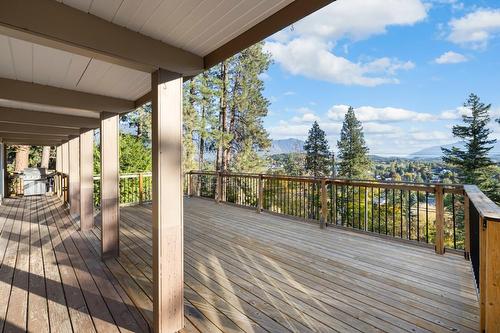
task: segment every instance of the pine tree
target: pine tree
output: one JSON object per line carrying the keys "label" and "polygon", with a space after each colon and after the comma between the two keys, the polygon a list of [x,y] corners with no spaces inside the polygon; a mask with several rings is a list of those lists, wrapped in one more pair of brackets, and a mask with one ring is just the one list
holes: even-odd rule
{"label": "pine tree", "polygon": [[306,172],[315,177],[325,176],[329,176],[332,170],[331,155],[325,133],[319,126],[319,124],[315,121],[309,131],[308,137],[304,145],[304,149],[306,153],[305,166]]}
{"label": "pine tree", "polygon": [[450,149],[442,148],[444,162],[457,169],[460,181],[469,184],[476,184],[481,188],[484,181],[483,171],[494,164],[488,156],[489,152],[497,140],[488,138],[492,131],[487,126],[490,120],[488,113],[492,104],[487,105],[481,102],[479,97],[474,94],[470,94],[467,101],[463,105],[471,112],[462,116],[463,125],[455,125],[452,130],[454,136],[464,141],[465,145],[465,149],[461,149],[457,147],[453,147]]}
{"label": "pine tree", "polygon": [[366,145],[364,138],[363,129],[360,121],[357,120],[353,108],[349,107],[344,120],[341,132],[340,140],[337,142],[338,150],[338,156],[340,160],[339,165],[339,175],[344,177],[358,179],[367,177],[368,171],[370,168],[371,162],[368,156],[369,149]]}

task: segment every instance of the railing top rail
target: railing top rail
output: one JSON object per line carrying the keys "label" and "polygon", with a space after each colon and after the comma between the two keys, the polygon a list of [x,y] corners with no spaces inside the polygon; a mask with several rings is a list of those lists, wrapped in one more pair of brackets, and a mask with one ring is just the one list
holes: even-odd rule
{"label": "railing top rail", "polygon": [[[445,193],[450,193],[463,194],[463,184],[427,183],[416,183],[404,181],[367,180],[357,179],[338,178],[326,177],[300,176],[289,176],[285,175],[263,174],[239,173],[223,172],[222,175],[229,177],[247,177],[256,178],[261,177],[265,179],[270,179],[289,180],[305,182],[315,182],[325,180],[330,183],[334,183],[352,185],[366,187],[384,187],[388,188],[414,190],[418,191],[435,192],[436,185],[442,186]],[[188,172],[189,174],[200,175],[215,175],[218,173],[214,171],[201,171],[197,170]]]}
{"label": "railing top rail", "polygon": [[500,222],[500,206],[497,205],[489,198],[475,185],[464,185],[464,191],[469,199],[474,205],[478,212],[480,216],[484,218],[489,221]]}
{"label": "railing top rail", "polygon": [[[120,174],[119,178],[121,179],[128,178],[137,178],[141,175],[144,177],[151,177],[153,173],[149,172],[142,172],[140,173],[132,173]],[[94,175],[93,178],[94,180],[98,180],[100,179],[100,175]]]}

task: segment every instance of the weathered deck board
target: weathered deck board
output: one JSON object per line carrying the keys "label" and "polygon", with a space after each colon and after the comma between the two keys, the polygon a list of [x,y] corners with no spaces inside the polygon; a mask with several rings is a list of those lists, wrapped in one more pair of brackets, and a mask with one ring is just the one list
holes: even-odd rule
{"label": "weathered deck board", "polygon": [[[429,249],[336,228],[320,230],[318,226],[274,215],[258,214],[253,211],[200,199],[185,199],[185,332],[443,332],[447,331],[476,332],[478,325],[478,304],[469,262],[457,255],[449,254],[439,256]],[[146,205],[121,208],[120,245],[121,257],[101,262],[100,257],[100,233],[98,227],[82,233],[56,197],[30,197],[22,199],[7,199],[0,209],[0,293],[0,314],[0,331],[107,332],[118,331],[125,332],[148,331],[145,319],[152,320],[152,269],[151,208]]]}
{"label": "weathered deck board", "polygon": [[0,295],[2,300],[0,307],[0,332],[18,332],[27,331],[40,333],[47,332],[147,332],[149,328],[146,322],[104,264],[96,254],[90,251],[90,244],[83,238],[59,200],[54,197],[28,197],[19,199],[6,199],[0,209],[0,224],[1,236],[0,246],[2,262],[0,269]]}
{"label": "weathered deck board", "polygon": [[[268,214],[257,214],[253,211],[200,199],[185,199],[185,269],[186,303],[190,310],[193,305],[203,317],[195,321],[187,319],[201,331],[285,332],[289,331],[312,332],[354,331],[371,332],[436,332],[454,330],[462,332],[475,332],[478,324],[478,305],[469,263],[457,255],[438,256],[429,249],[334,228],[320,230],[318,226]],[[135,289],[148,296],[151,285],[151,254],[150,209],[147,205],[121,208],[121,266],[137,281]]]}

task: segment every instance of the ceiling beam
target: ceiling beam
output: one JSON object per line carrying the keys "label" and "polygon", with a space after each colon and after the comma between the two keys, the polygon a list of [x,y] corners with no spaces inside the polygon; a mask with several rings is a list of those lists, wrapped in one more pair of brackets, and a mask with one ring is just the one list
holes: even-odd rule
{"label": "ceiling beam", "polygon": [[73,116],[55,113],[45,112],[11,108],[0,107],[0,122],[40,125],[46,125],[59,127],[82,128],[98,128],[100,125],[100,119],[92,118],[77,116]]}
{"label": "ceiling beam", "polygon": [[204,68],[208,69],[226,59],[256,43],[285,28],[308,15],[335,1],[336,0],[295,0],[284,8],[262,21],[243,33],[220,47],[204,57]]}
{"label": "ceiling beam", "polygon": [[203,68],[203,61],[202,57],[138,33],[82,11],[52,0],[1,0],[0,5],[0,33],[9,36],[49,47],[66,51],[88,57],[150,73],[161,67],[171,71],[184,74],[200,72]]}
{"label": "ceiling beam", "polygon": [[103,112],[110,112],[119,113],[131,111],[135,109],[134,101],[99,95],[43,85],[16,80],[0,78],[0,98],[10,100],[49,105],[52,106],[63,107]]}
{"label": "ceiling beam", "polygon": [[31,134],[44,134],[59,135],[68,136],[72,135],[77,136],[80,134],[80,129],[76,128],[53,127],[40,125],[24,124],[0,123],[0,132],[14,133]]}
{"label": "ceiling beam", "polygon": [[57,146],[63,143],[62,141],[45,140],[29,139],[17,139],[13,138],[15,139],[5,139],[4,142],[7,145],[21,145],[40,146]]}
{"label": "ceiling beam", "polygon": [[69,138],[69,136],[52,135],[48,134],[47,135],[43,134],[28,134],[18,133],[0,132],[0,138],[2,138],[5,142],[5,140],[14,139],[23,139],[21,140],[29,139],[38,140],[59,141],[67,141]]}

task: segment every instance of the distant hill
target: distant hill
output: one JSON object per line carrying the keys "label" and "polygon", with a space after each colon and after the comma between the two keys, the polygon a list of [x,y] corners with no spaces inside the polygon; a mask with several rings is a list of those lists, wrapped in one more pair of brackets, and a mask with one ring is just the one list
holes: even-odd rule
{"label": "distant hill", "polygon": [[273,140],[272,143],[271,147],[268,153],[269,155],[282,154],[295,153],[300,152],[298,153],[304,152],[303,145],[304,147],[304,141],[298,139],[290,138],[288,139]]}
{"label": "distant hill", "polygon": [[[440,146],[432,146],[415,152],[409,155],[409,158],[416,159],[433,159],[442,157],[442,152],[441,147],[450,149],[454,146],[463,149],[465,144],[462,142],[456,142],[456,143]],[[500,145],[498,142],[490,152],[490,157],[496,161],[500,161]]]}

